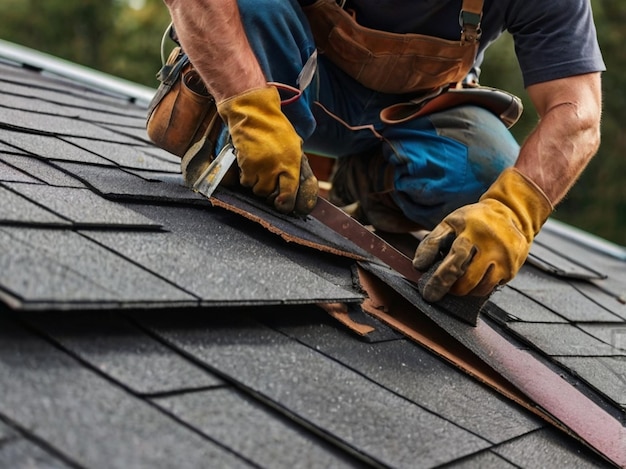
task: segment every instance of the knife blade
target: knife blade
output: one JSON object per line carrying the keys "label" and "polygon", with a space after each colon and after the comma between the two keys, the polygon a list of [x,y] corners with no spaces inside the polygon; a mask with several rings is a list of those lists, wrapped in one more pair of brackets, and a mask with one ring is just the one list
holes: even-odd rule
{"label": "knife blade", "polygon": [[320,197],[315,207],[309,215],[316,219],[386,264],[409,280],[417,284],[422,274],[413,268],[412,260],[386,241],[368,229],[348,214],[325,199]]}
{"label": "knife blade", "polygon": [[213,193],[224,177],[236,159],[236,153],[232,144],[228,142],[203,173],[198,178],[192,185],[193,190],[209,198],[211,197]]}

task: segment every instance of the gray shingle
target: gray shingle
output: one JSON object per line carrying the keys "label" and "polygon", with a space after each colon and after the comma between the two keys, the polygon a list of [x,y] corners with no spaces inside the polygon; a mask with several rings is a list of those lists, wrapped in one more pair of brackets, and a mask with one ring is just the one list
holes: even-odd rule
{"label": "gray shingle", "polygon": [[35,203],[42,206],[46,206],[48,210],[82,227],[86,226],[115,227],[156,230],[160,228],[159,224],[119,204],[107,200],[85,188],[71,188],[29,184],[11,183],[5,183],[6,186]]}
{"label": "gray shingle", "polygon": [[205,388],[223,385],[224,382],[212,374],[198,367],[180,355],[132,325],[129,321],[115,314],[85,314],[84,312],[72,313],[65,312],[58,314],[49,313],[44,316],[26,318],[30,325],[59,343],[68,350],[100,371],[138,394],[159,394],[185,390]]}
{"label": "gray shingle", "polygon": [[626,353],[612,347],[598,340],[571,324],[551,324],[529,323],[510,323],[509,327],[522,337],[534,344],[545,353],[552,356],[597,356],[626,355]]}
{"label": "gray shingle", "polygon": [[2,162],[2,158],[3,160],[5,155],[0,152],[0,182],[14,182],[37,183],[42,183],[34,178],[19,170],[14,167]]}
{"label": "gray shingle", "polygon": [[217,223],[207,223],[202,231],[204,243],[198,244],[190,242],[171,233],[105,232],[85,232],[85,236],[102,244],[175,284],[201,299],[204,304],[257,304],[308,303],[323,301],[361,301],[362,295],[336,286],[287,259],[276,250],[246,236],[241,232]]}
{"label": "gray shingle", "polygon": [[58,161],[53,164],[58,167],[77,177],[105,197],[132,200],[157,201],[161,203],[176,202],[187,204],[195,204],[210,205],[207,199],[178,184],[171,184],[159,182],[149,182],[142,178],[119,169],[92,165],[80,164],[72,162]]}
{"label": "gray shingle", "polygon": [[489,451],[483,451],[476,455],[471,456],[460,461],[452,463],[446,466],[446,468],[463,469],[512,469],[521,467],[512,464],[503,458]]}
{"label": "gray shingle", "polygon": [[19,132],[0,128],[0,140],[8,144],[17,149],[32,155],[47,159],[60,160],[89,163],[104,165],[113,165],[109,161],[61,140],[54,136],[34,134],[27,134]]}
{"label": "gray shingle", "polygon": [[172,171],[179,170],[181,164],[177,164],[157,158],[142,151],[140,147],[132,145],[110,142],[100,141],[70,137],[62,137],[63,140],[96,154],[113,162],[122,167],[140,169],[149,169],[159,171]]}
{"label": "gray shingle", "polygon": [[513,321],[534,322],[561,323],[567,322],[564,318],[556,314],[541,304],[507,285],[497,291],[490,297],[490,301],[497,306],[508,315],[507,320]]}
{"label": "gray shingle", "polygon": [[99,140],[115,141],[132,144],[135,140],[121,133],[117,133],[99,126],[84,121],[77,125],[77,119],[58,116],[53,117],[35,112],[25,111],[3,107],[1,107],[0,118],[0,124],[8,125],[22,129],[31,131],[44,133],[48,135],[69,136],[88,138]]}
{"label": "gray shingle", "polygon": [[13,228],[8,227],[0,229],[0,244],[3,254],[0,258],[0,283],[3,287],[0,295],[14,307],[63,309],[84,308],[87,304],[96,308],[110,307],[114,305],[128,307],[132,305],[151,304],[161,306],[168,304],[197,304],[197,299],[74,232],[57,230]]}
{"label": "gray shingle", "polygon": [[529,259],[530,263],[549,272],[560,277],[564,277],[584,279],[599,278],[603,278],[603,273],[592,270],[588,266],[582,265],[574,259],[570,258],[561,250],[556,250],[551,247],[550,238],[546,239],[547,243],[543,243],[544,237],[548,237],[543,230],[536,237],[531,247]]}
{"label": "gray shingle", "polygon": [[484,440],[394,394],[334,361],[274,331],[261,327],[256,323],[231,317],[227,320],[214,321],[207,317],[197,317],[192,320],[148,317],[144,315],[140,320],[171,342],[210,366],[217,369],[305,420],[368,456],[395,467],[413,467],[418,460],[424,467],[448,462],[485,448],[490,445]]}
{"label": "gray shingle", "polygon": [[553,311],[571,321],[596,322],[623,322],[620,318],[583,295],[570,284],[554,278],[544,273],[526,268],[511,281],[509,285]]}
{"label": "gray shingle", "polygon": [[351,461],[349,457],[295,424],[287,418],[270,411],[251,399],[233,389],[220,389],[209,391],[192,393],[155,400],[156,404],[163,407],[175,415],[220,443],[263,467],[315,469],[355,467],[357,461]]}
{"label": "gray shingle", "polygon": [[6,468],[43,469],[69,469],[71,466],[67,464],[60,459],[31,442],[22,438],[18,438],[7,442],[0,442],[0,467]]}
{"label": "gray shingle", "polygon": [[86,187],[81,182],[59,170],[46,162],[27,155],[11,154],[4,154],[0,152],[0,160],[14,167],[19,169],[37,179],[33,179],[33,182],[41,181],[53,186],[68,187]]}
{"label": "gray shingle", "polygon": [[604,467],[610,467],[593,454],[577,445],[569,438],[551,428],[537,431],[525,436],[499,446],[493,449],[494,452],[520,467],[528,467],[531,460],[531,467],[580,469]]}
{"label": "gray shingle", "polygon": [[542,426],[540,421],[502,398],[494,392],[431,354],[418,345],[403,340],[373,344],[358,341],[321,317],[308,313],[305,318],[294,318],[288,326],[281,327],[282,319],[273,324],[287,334],[342,363],[394,392],[492,442],[501,442],[528,432]]}
{"label": "gray shingle", "polygon": [[598,389],[615,402],[626,408],[626,357],[556,357],[557,361],[570,369],[588,383]]}
{"label": "gray shingle", "polygon": [[[56,214],[7,188],[0,185],[0,200],[2,200],[0,207],[0,225],[13,224],[26,224],[52,226],[71,226],[71,222],[65,218],[60,217]],[[2,183],[8,186],[11,183]]]}
{"label": "gray shingle", "polygon": [[147,468],[162,467],[201,468],[209,461],[217,467],[242,467],[247,465],[230,453],[179,424],[143,400],[130,395],[40,339],[27,333],[0,316],[0,380],[3,392],[0,402],[0,412],[61,452],[70,460],[84,467],[102,468],[119,467]]}

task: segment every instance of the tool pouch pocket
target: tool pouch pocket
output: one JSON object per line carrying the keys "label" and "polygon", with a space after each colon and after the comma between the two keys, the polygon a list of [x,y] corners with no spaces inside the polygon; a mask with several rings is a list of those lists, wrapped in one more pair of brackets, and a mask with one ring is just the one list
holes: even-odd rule
{"label": "tool pouch pocket", "polygon": [[158,146],[175,155],[182,157],[192,145],[206,135],[214,144],[220,129],[221,118],[217,112],[215,101],[206,88],[203,82],[185,54],[180,47],[176,47],[171,53],[166,63],[160,71],[158,77],[161,83],[149,106],[146,127],[149,138]]}
{"label": "tool pouch pocket", "polygon": [[396,94],[413,93],[427,94],[463,80],[473,65],[478,47],[478,42],[465,43],[416,34],[398,34],[373,29],[362,26],[357,23],[354,12],[345,10],[337,4],[336,0],[317,0],[312,4],[302,8],[309,22],[319,53],[328,57],[330,61],[364,86],[377,91]]}

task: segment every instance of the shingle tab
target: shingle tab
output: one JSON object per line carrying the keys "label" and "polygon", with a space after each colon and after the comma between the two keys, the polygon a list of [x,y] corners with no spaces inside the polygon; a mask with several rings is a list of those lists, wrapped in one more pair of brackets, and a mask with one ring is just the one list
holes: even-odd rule
{"label": "shingle tab", "polygon": [[511,323],[510,328],[522,337],[534,344],[545,353],[552,356],[599,356],[626,355],[626,353],[600,341],[573,325],[569,324],[550,324],[528,323]]}
{"label": "shingle tab", "polygon": [[114,304],[125,307],[150,303],[156,305],[197,304],[197,299],[157,277],[74,232],[56,230],[15,228],[5,227],[0,230],[0,247],[3,254],[0,258],[0,297],[10,296],[4,299],[17,307],[61,309],[84,308],[88,304],[96,308],[110,307]]}
{"label": "shingle tab", "polygon": [[[61,217],[47,209],[34,203],[30,200],[7,188],[0,185],[0,200],[2,200],[0,207],[0,225],[13,224],[24,224],[54,226],[71,226],[71,222],[67,219]],[[8,186],[10,183],[3,183]]]}
{"label": "shingle tab", "polygon": [[212,387],[223,385],[223,381],[209,372],[198,367],[182,356],[159,342],[131,324],[128,320],[116,314],[92,314],[63,312],[58,314],[50,313],[44,316],[25,318],[32,327],[52,338],[64,348],[100,371],[138,394],[152,395]]}
{"label": "shingle tab", "polygon": [[567,320],[551,311],[540,303],[532,299],[513,288],[508,285],[497,291],[491,296],[489,301],[493,303],[508,315],[507,321],[541,322],[554,323],[565,323]]}
{"label": "shingle tab", "polygon": [[611,467],[595,455],[575,444],[572,439],[566,437],[555,430],[551,429],[543,429],[500,446],[493,449],[493,451],[507,460],[521,467],[528,467],[528,462],[532,461],[531,467],[584,469],[588,468]]}
{"label": "shingle tab", "polygon": [[626,357],[556,357],[557,361],[572,370],[580,377],[591,385],[603,391],[601,392],[626,409]]}
{"label": "shingle tab", "polygon": [[286,418],[265,408],[258,403],[233,389],[219,389],[210,391],[192,393],[155,400],[156,404],[163,407],[167,410],[228,448],[263,467],[315,469],[354,467],[361,465],[313,434],[309,433]]}
{"label": "shingle tab", "polygon": [[38,183],[42,182],[28,175],[24,172],[19,170],[14,167],[2,162],[4,155],[0,154],[0,182],[15,182]]}
{"label": "shingle tab", "polygon": [[31,182],[43,182],[53,186],[68,187],[86,187],[81,182],[54,167],[47,162],[26,155],[14,154],[8,154],[0,152],[0,160],[30,175],[34,178]]}
{"label": "shingle tab", "polygon": [[70,137],[63,137],[62,139],[79,147],[89,151],[109,160],[124,168],[147,169],[158,171],[171,171],[180,170],[180,165],[157,158],[144,152],[140,147],[132,145],[110,142],[100,141]]}
{"label": "shingle tab", "polygon": [[55,136],[43,135],[21,132],[0,128],[0,142],[5,142],[16,149],[45,159],[60,160],[106,165],[114,165],[109,161],[61,140]]}
{"label": "shingle tab", "polygon": [[23,438],[19,438],[4,442],[0,441],[0,467],[7,468],[35,468],[58,469],[68,469],[72,467],[64,462],[60,459],[31,442]]}
{"label": "shingle tab", "polygon": [[107,200],[85,188],[71,188],[29,184],[11,183],[4,184],[22,196],[41,206],[45,206],[51,211],[81,227],[90,226],[97,226],[110,228],[114,227],[158,230],[161,225],[119,204]]}

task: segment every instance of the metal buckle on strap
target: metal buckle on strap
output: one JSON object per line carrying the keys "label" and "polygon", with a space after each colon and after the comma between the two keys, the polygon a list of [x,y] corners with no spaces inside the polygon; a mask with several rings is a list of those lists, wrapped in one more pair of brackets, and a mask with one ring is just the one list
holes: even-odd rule
{"label": "metal buckle on strap", "polygon": [[465,10],[461,10],[459,14],[459,24],[461,27],[461,43],[474,43],[480,40],[482,32],[481,27],[482,13],[476,13]]}

